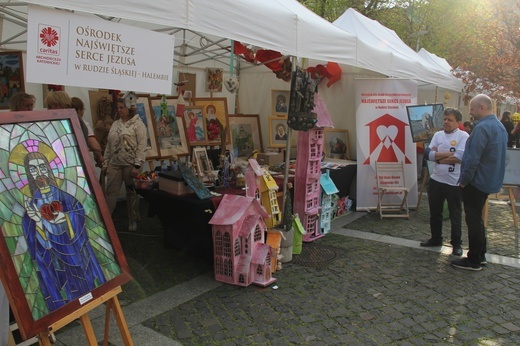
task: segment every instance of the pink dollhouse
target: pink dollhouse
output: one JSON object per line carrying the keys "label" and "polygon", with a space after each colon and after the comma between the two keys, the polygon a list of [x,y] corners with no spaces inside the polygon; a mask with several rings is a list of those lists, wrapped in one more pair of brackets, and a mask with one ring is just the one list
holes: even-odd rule
{"label": "pink dollhouse", "polygon": [[248,165],[245,170],[245,179],[247,188],[246,192],[246,196],[255,197],[267,211],[269,218],[264,220],[268,228],[271,229],[277,226],[281,221],[281,213],[278,202],[277,196],[277,192],[279,188],[276,182],[269,172],[261,167],[255,159],[248,159]]}
{"label": "pink dollhouse", "polygon": [[265,243],[267,228],[263,219],[269,216],[256,198],[225,194],[217,210],[209,222],[212,226],[214,254],[214,262],[215,280],[222,282],[242,286],[253,284],[266,287],[277,280],[271,276],[272,248]]}
{"label": "pink dollhouse", "polygon": [[332,127],[332,122],[326,107],[321,99],[319,99],[319,94],[315,94],[315,104],[320,106],[315,108],[318,120],[315,126],[307,131],[298,131],[298,145],[295,175],[293,214],[298,214],[301,222],[306,233],[303,237],[303,242],[310,242],[320,238],[324,235],[321,231],[319,223],[319,216],[321,209],[320,199],[321,189],[320,185],[321,169],[321,162],[323,150],[324,134],[324,127]]}

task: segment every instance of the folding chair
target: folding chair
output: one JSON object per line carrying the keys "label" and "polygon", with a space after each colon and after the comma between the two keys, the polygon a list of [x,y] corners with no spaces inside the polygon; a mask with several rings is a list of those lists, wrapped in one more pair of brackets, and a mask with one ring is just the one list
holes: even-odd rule
{"label": "folding chair", "polygon": [[403,162],[376,162],[376,177],[378,197],[378,208],[380,215],[380,219],[387,218],[405,218],[409,219],[409,213],[407,197],[410,189],[406,187],[405,180],[404,166]]}

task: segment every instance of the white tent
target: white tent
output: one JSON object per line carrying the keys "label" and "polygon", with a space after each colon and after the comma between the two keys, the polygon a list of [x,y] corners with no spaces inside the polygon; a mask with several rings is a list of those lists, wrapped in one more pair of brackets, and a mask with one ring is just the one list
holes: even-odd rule
{"label": "white tent", "polygon": [[377,22],[362,15],[350,7],[333,24],[351,34],[356,35],[357,45],[356,52],[357,66],[384,74],[391,77],[403,78],[407,78],[425,82],[440,87],[455,91],[460,91],[463,87],[462,82],[455,78],[450,72],[436,64],[432,64],[424,59],[417,53],[402,41],[395,32]]}
{"label": "white tent", "polygon": [[[23,2],[13,0],[0,9],[3,16],[2,48],[11,48],[18,44],[16,48],[24,50],[25,26],[27,20],[26,7],[27,3],[97,15],[106,19],[168,33],[176,33],[176,47],[180,47],[188,40],[192,40],[190,33],[196,32],[219,41],[210,41],[219,43],[227,41],[225,45],[214,45],[212,49],[225,48],[229,51],[229,39],[267,49],[271,49],[287,55],[351,64],[355,63],[355,37],[336,27],[295,1],[273,0],[157,0],[146,2],[139,0],[91,0],[87,1],[67,0],[30,0]],[[199,53],[214,56],[222,53],[200,51]]]}
{"label": "white tent", "polygon": [[422,47],[418,53],[424,60],[428,61],[431,65],[435,66],[440,69],[444,70],[451,73],[452,69],[451,65],[446,61],[446,59],[440,57],[430,52],[423,48]]}

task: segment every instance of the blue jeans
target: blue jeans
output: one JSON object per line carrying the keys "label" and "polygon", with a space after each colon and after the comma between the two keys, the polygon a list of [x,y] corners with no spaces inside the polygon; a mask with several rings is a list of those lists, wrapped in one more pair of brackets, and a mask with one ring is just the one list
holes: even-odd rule
{"label": "blue jeans", "polygon": [[467,256],[470,261],[474,263],[480,263],[482,256],[484,256],[487,250],[486,232],[484,226],[482,215],[483,209],[488,196],[488,194],[481,191],[469,184],[462,189],[462,193],[464,205],[464,210],[466,215],[465,220],[468,228],[469,250]]}
{"label": "blue jeans", "polygon": [[438,182],[438,181],[431,179],[429,181],[428,197],[430,212],[430,222],[431,236],[432,240],[442,242],[443,210],[445,201],[447,201],[451,225],[451,245],[454,247],[460,247],[462,242],[461,237],[462,211],[462,200],[460,187]]}

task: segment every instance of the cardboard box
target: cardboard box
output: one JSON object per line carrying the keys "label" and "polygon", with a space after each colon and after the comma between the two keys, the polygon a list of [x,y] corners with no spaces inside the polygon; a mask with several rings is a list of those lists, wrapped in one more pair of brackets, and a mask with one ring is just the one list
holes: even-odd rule
{"label": "cardboard box", "polygon": [[259,153],[257,157],[257,162],[261,165],[266,165],[270,166],[270,167],[283,162],[283,153],[269,152],[267,153]]}
{"label": "cardboard box", "polygon": [[159,172],[159,185],[158,189],[175,195],[182,195],[194,193],[194,191],[188,186],[184,180],[180,171],[166,171],[164,172]]}

